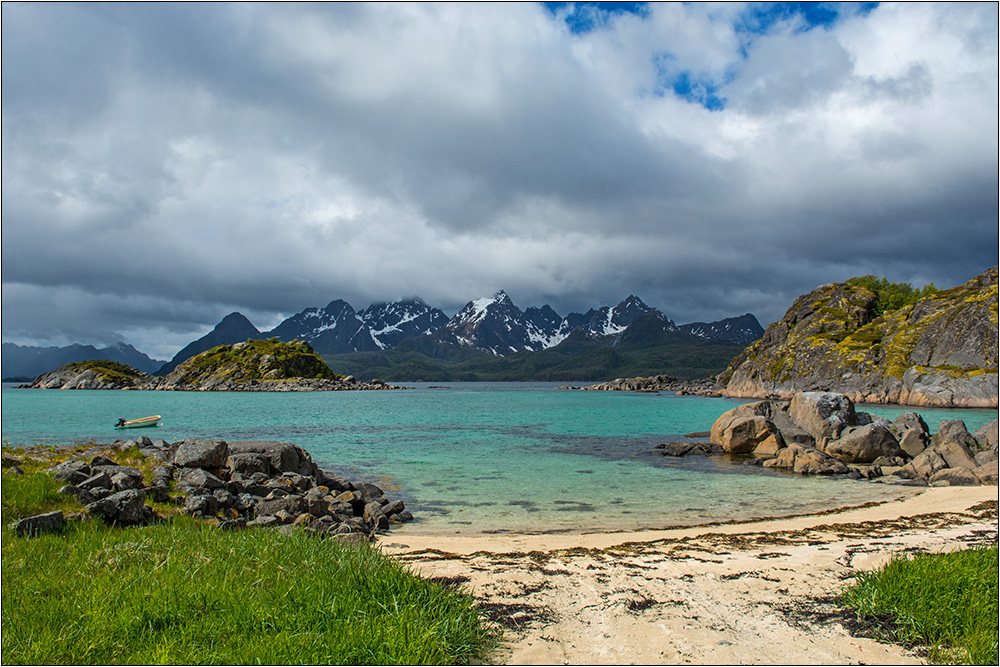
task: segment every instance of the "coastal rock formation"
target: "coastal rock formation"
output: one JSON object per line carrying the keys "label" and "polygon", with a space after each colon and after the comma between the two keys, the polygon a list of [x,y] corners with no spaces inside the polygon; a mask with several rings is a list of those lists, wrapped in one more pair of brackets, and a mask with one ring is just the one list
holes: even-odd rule
{"label": "coastal rock formation", "polygon": [[573,389],[595,391],[615,391],[656,392],[664,391],[673,392],[679,395],[696,395],[710,397],[717,397],[721,395],[717,390],[712,380],[682,380],[663,374],[649,377],[620,378],[607,382],[586,386],[575,386],[569,385],[557,387],[559,389]]}
{"label": "coastal rock formation", "polygon": [[[763,467],[785,469],[804,474],[850,474],[867,477],[880,476],[884,467],[898,468],[890,474],[898,481],[932,485],[997,484],[997,420],[970,434],[961,420],[940,421],[938,432],[931,436],[922,418],[915,413],[904,413],[891,422],[857,410],[847,395],[824,392],[805,392],[796,395],[789,401],[768,400],[739,406],[721,415],[713,425],[709,435],[710,443],[728,454],[752,455],[762,460]],[[848,465],[866,464],[870,468],[853,470]],[[672,445],[665,453],[681,450]]]}
{"label": "coastal rock formation", "polygon": [[770,325],[762,338],[740,354],[718,378],[726,396],[788,399],[800,391],[827,391],[845,394],[855,402],[937,406],[998,407],[998,344],[997,267],[993,267],[960,287],[930,294],[896,310],[878,314],[878,295],[866,287],[848,282],[824,285],[797,299],[781,320]]}
{"label": "coastal rock formation", "polygon": [[[170,443],[143,438],[117,444],[120,450],[137,448],[141,455],[164,462],[154,469],[152,480],[145,480],[138,469],[118,465],[104,457],[60,463],[48,470],[56,479],[69,482],[58,491],[77,499],[90,515],[114,525],[141,525],[157,519],[146,499],[183,506],[183,513],[217,522],[221,528],[298,526],[316,532],[367,537],[413,517],[400,500],[389,500],[378,486],[362,482],[355,483],[320,469],[306,450],[291,443],[264,441],[227,441],[208,439],[191,439]],[[22,520],[21,534],[32,534],[57,529],[58,519],[47,516]]]}
{"label": "coastal rock formation", "polygon": [[299,341],[285,343],[273,340],[249,340],[235,344],[218,346],[185,361],[164,378],[158,378],[116,362],[101,360],[73,363],[37,377],[28,387],[66,389],[120,389],[210,391],[318,391],[383,389],[398,388],[377,380],[365,383],[333,373],[322,359],[314,353],[310,345]]}

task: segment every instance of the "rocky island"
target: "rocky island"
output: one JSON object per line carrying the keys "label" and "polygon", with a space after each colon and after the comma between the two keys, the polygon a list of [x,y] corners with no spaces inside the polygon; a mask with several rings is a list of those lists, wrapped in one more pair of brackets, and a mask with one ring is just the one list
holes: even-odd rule
{"label": "rocky island", "polygon": [[24,387],[54,389],[117,389],[195,391],[318,391],[398,389],[377,379],[362,383],[352,377],[335,374],[307,343],[299,341],[288,343],[271,340],[250,340],[230,345],[220,345],[186,360],[164,377],[160,378],[118,362],[106,360],[94,360],[67,364],[51,372],[43,374]]}

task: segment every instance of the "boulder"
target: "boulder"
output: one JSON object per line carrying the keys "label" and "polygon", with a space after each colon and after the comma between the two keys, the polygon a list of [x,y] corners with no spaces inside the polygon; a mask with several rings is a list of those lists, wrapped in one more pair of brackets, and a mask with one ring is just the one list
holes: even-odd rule
{"label": "boulder", "polygon": [[843,463],[819,450],[798,445],[790,445],[780,451],[776,457],[763,463],[764,467],[790,470],[800,474],[816,474],[820,475],[845,474],[851,470]]}
{"label": "boulder", "polygon": [[998,486],[998,461],[995,459],[989,462],[971,470],[981,485]]}
{"label": "boulder", "polygon": [[23,518],[13,524],[12,528],[15,534],[19,537],[35,537],[47,533],[55,532],[61,529],[65,525],[65,520],[62,511],[56,511]]}
{"label": "boulder", "polygon": [[367,522],[376,528],[383,530],[389,528],[389,521],[383,510],[383,506],[375,500],[366,504],[362,518]]}
{"label": "boulder", "polygon": [[770,458],[776,456],[781,449],[785,447],[785,443],[783,440],[784,433],[776,433],[769,436],[754,448],[753,452],[754,456],[762,458]]}
{"label": "boulder", "polygon": [[998,452],[995,450],[986,450],[975,454],[974,458],[978,466],[981,466],[994,461],[998,461]]}
{"label": "boulder", "polygon": [[113,485],[110,476],[103,472],[95,475],[77,484],[78,487],[89,491],[93,491],[97,488],[111,489]]}
{"label": "boulder", "polygon": [[950,468],[964,468],[970,470],[978,466],[971,450],[964,444],[957,440],[950,440],[942,444],[937,444],[932,447],[947,463]]}
{"label": "boulder", "polygon": [[994,419],[978,429],[972,434],[982,450],[991,450],[996,451],[998,447],[998,420]]}
{"label": "boulder", "polygon": [[189,439],[181,441],[173,457],[173,463],[178,466],[185,467],[208,468],[217,468],[224,467],[229,453],[229,448],[226,442],[221,440],[201,439]]}
{"label": "boulder", "polygon": [[145,494],[140,490],[133,489],[111,494],[86,506],[86,511],[90,514],[101,518],[105,523],[119,525],[138,525],[146,523],[152,518],[152,510],[144,504]]}
{"label": "boulder", "polygon": [[800,427],[814,437],[817,443],[822,444],[825,439],[836,439],[846,427],[856,424],[856,416],[853,402],[846,395],[829,392],[799,392],[794,395],[789,406],[788,416]]}
{"label": "boulder", "polygon": [[904,412],[895,418],[891,424],[891,428],[897,436],[898,439],[904,433],[909,430],[915,430],[929,436],[929,429],[926,423],[918,413],[914,412]]}
{"label": "boulder", "polygon": [[958,443],[968,451],[980,449],[978,443],[974,437],[970,434],[962,420],[943,420],[939,422],[939,430],[931,438],[931,446],[940,449],[941,445],[952,443]]}
{"label": "boulder", "polygon": [[129,475],[122,473],[116,473],[111,476],[112,488],[119,491],[140,488],[141,486],[141,481]]}
{"label": "boulder", "polygon": [[852,429],[840,438],[835,440],[829,441],[823,449],[828,454],[846,463],[871,463],[881,457],[892,457],[899,456],[902,451],[896,438],[886,426],[877,422],[867,425]]}
{"label": "boulder", "polygon": [[91,477],[93,474],[88,464],[82,461],[71,460],[59,464],[49,469],[54,478],[72,485],[77,485]]}
{"label": "boulder", "polygon": [[901,432],[899,439],[900,448],[910,457],[915,457],[921,453],[926,448],[929,437],[926,433],[914,428],[908,428]]}
{"label": "boulder", "polygon": [[198,495],[189,495],[185,497],[184,504],[184,509],[186,513],[191,515],[200,514],[206,516],[213,516],[219,511],[219,505],[217,500],[214,495],[204,494]]}
{"label": "boulder", "polygon": [[296,445],[289,443],[273,441],[237,441],[229,443],[229,451],[233,454],[254,453],[263,455],[270,465],[272,473],[290,472],[316,479],[318,468],[313,462],[308,452]]}
{"label": "boulder", "polygon": [[947,468],[934,473],[928,480],[929,485],[934,486],[973,486],[981,484],[972,470],[965,468]]}
{"label": "boulder", "polygon": [[207,489],[218,489],[227,487],[225,482],[209,472],[200,468],[192,468],[184,471],[181,476],[182,482]]}
{"label": "boulder", "polygon": [[96,500],[96,498],[88,491],[72,485],[64,485],[58,491],[58,493],[72,496],[82,505],[87,505]]}
{"label": "boulder", "polygon": [[943,459],[939,453],[933,450],[926,450],[915,457],[909,465],[914,471],[917,476],[927,479],[937,472],[948,467],[947,462]]}
{"label": "boulder", "polygon": [[231,473],[249,476],[257,472],[264,473],[268,473],[270,469],[270,465],[266,456],[261,453],[247,452],[245,453],[231,453],[226,462],[226,466]]}
{"label": "boulder", "polygon": [[288,495],[283,497],[258,501],[254,508],[254,513],[255,517],[259,517],[268,515],[279,516],[279,512],[284,512],[294,517],[306,512],[306,504],[304,499],[298,496]]}
{"label": "boulder", "polygon": [[777,436],[777,429],[770,420],[761,416],[733,416],[727,418],[728,413],[721,417],[713,425],[711,433],[711,442],[720,445],[726,453],[735,454],[750,454],[762,443],[769,438]]}

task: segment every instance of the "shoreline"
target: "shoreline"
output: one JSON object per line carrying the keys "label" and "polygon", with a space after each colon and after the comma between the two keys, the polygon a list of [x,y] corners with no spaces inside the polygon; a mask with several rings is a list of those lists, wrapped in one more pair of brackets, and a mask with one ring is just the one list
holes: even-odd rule
{"label": "shoreline", "polygon": [[997,487],[930,487],[907,499],[795,517],[660,530],[601,533],[526,535],[413,535],[404,529],[378,539],[379,548],[423,576],[467,588],[484,614],[504,629],[504,641],[495,659],[510,664],[923,664],[919,649],[879,642],[863,636],[858,620],[837,603],[837,594],[857,573],[880,567],[895,554],[944,551],[997,542]]}
{"label": "shoreline", "polygon": [[386,553],[399,554],[430,552],[461,556],[479,553],[552,552],[580,548],[593,549],[610,549],[626,544],[664,542],[698,537],[708,534],[734,535],[808,529],[823,525],[893,520],[931,513],[961,512],[979,503],[998,500],[998,487],[984,486],[962,487],[922,487],[911,497],[894,500],[869,502],[860,506],[846,507],[784,517],[652,529],[559,531],[536,533],[515,532],[507,533],[476,533],[458,536],[454,532],[408,531],[404,528],[378,539],[378,544]]}

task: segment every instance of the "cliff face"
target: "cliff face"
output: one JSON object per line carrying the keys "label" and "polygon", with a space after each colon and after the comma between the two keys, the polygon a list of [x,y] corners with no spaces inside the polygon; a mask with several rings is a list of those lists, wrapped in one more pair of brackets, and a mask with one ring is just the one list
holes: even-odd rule
{"label": "cliff face", "polygon": [[790,398],[797,391],[831,391],[845,394],[858,403],[893,403],[928,406],[998,407],[998,341],[997,272],[996,266],[963,285],[930,295],[895,311],[876,316],[876,293],[851,283],[828,283],[797,299],[782,319],[768,327],[763,338],[744,350],[719,377],[725,396]]}

